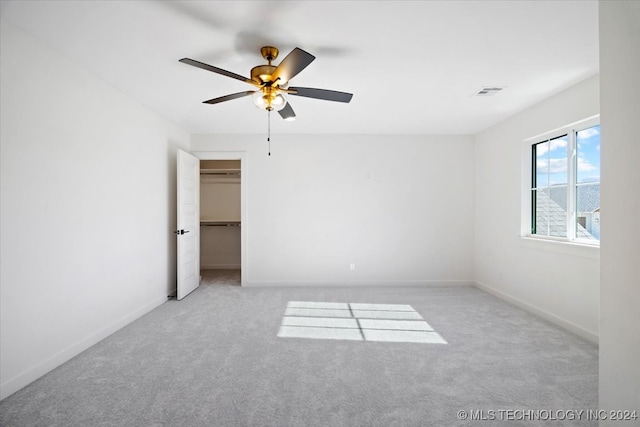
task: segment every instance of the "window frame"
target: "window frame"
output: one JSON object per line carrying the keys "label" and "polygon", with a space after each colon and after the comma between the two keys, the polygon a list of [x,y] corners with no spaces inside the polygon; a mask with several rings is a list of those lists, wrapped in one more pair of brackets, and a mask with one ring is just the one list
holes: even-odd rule
{"label": "window frame", "polygon": [[[524,238],[543,241],[566,243],[596,247],[600,247],[600,240],[585,239],[577,237],[577,179],[577,133],[584,130],[601,124],[599,114],[559,128],[525,139],[522,145],[522,188],[521,231],[520,236]],[[533,233],[534,207],[533,197],[535,174],[536,160],[533,156],[534,146],[563,136],[566,135],[568,140],[567,155],[567,237],[547,236]]]}

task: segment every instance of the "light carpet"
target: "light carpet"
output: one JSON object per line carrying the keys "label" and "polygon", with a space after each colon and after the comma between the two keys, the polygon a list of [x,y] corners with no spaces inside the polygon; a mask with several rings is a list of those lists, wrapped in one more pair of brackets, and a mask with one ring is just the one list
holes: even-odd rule
{"label": "light carpet", "polygon": [[[595,345],[473,287],[430,288],[426,287],[239,288],[239,272],[206,272],[205,284],[184,300],[167,302],[13,395],[0,402],[0,426],[369,426],[550,425],[542,421],[494,421],[478,423],[457,418],[460,410],[564,410],[597,409],[598,397],[598,351]],[[289,301],[311,301],[409,305],[446,339],[448,345],[289,338],[277,337]],[[555,421],[552,425],[597,425],[593,422]]]}

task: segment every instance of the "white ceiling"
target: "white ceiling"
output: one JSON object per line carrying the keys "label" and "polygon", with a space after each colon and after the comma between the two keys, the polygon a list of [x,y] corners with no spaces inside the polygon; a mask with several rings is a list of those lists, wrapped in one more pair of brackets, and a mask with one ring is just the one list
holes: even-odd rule
{"label": "white ceiling", "polygon": [[[268,114],[253,107],[250,97],[214,105],[202,104],[204,100],[253,88],[245,83],[177,62],[185,56],[246,76],[252,66],[264,63],[258,48],[271,43],[281,50],[280,60],[296,45],[316,56],[316,60],[292,80],[292,85],[323,88],[354,93],[353,101],[346,104],[289,96],[298,120],[286,123],[275,113],[272,118],[273,133],[474,134],[598,72],[598,3],[593,1],[258,1],[2,1],[1,16],[135,100],[192,133],[265,133]],[[496,96],[479,98],[471,95],[486,85],[507,87]]]}

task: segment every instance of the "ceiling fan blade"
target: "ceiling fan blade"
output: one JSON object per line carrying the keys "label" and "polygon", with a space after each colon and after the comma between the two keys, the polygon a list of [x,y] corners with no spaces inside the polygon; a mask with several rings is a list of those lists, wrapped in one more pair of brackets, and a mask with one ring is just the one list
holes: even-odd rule
{"label": "ceiling fan blade", "polygon": [[255,81],[235,73],[213,66],[204,63],[188,58],[184,58],[178,61],[198,68],[199,68],[232,78],[254,85],[259,86],[261,85]]}
{"label": "ceiling fan blade", "polygon": [[243,91],[245,92],[241,92],[228,95],[212,99],[205,101],[202,102],[204,103],[211,104],[215,104],[235,99],[250,95],[254,93],[256,91]]}
{"label": "ceiling fan blade", "polygon": [[310,64],[316,57],[297,47],[289,53],[279,64],[272,75],[272,81],[276,81],[276,79],[280,79],[281,84],[288,81],[295,76]]}
{"label": "ceiling fan blade", "polygon": [[296,116],[294,111],[291,106],[288,100],[284,107],[280,110],[278,112],[283,119],[288,120],[293,120]]}
{"label": "ceiling fan blade", "polygon": [[352,98],[353,94],[342,92],[337,91],[313,88],[299,87],[289,87],[288,90],[290,90],[289,94],[292,95],[305,97],[319,99],[338,102],[349,103]]}

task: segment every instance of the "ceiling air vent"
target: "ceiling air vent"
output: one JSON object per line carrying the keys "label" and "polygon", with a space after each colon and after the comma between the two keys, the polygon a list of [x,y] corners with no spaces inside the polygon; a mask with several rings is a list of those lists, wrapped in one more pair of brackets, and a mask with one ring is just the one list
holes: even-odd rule
{"label": "ceiling air vent", "polygon": [[493,86],[491,87],[484,87],[473,94],[476,96],[492,96],[500,92],[500,91],[504,89],[504,87]]}

